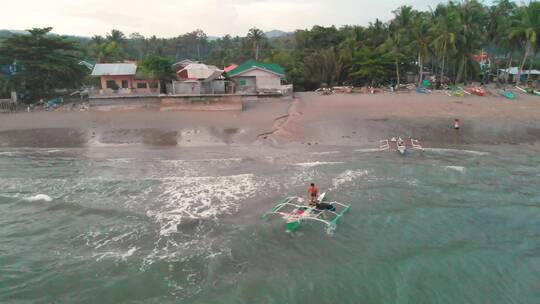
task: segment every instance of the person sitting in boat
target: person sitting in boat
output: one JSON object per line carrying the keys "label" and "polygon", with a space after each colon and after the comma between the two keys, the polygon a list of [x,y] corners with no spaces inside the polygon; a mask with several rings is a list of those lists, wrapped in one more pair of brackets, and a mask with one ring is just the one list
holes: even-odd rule
{"label": "person sitting in boat", "polygon": [[402,138],[400,136],[397,142],[397,145],[400,146],[404,146],[404,142]]}
{"label": "person sitting in boat", "polygon": [[310,201],[310,205],[316,205],[318,201],[318,189],[316,188],[314,183],[311,183],[309,188],[308,189],[308,197]]}

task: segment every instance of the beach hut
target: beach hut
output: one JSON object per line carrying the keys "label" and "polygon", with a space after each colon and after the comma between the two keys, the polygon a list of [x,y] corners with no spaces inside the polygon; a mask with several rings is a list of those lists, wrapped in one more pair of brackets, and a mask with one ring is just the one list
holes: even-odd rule
{"label": "beach hut", "polygon": [[137,74],[137,65],[134,63],[102,63],[100,64],[95,64],[91,76],[100,78],[100,89],[99,94],[112,94],[116,93],[127,94],[137,93],[138,94],[157,93],[159,80],[154,79],[150,79],[141,75]]}
{"label": "beach hut", "polygon": [[[511,82],[515,82],[517,76],[519,72],[519,68],[517,67],[512,67],[508,69],[502,69],[498,70],[500,71],[499,77],[501,80],[505,80],[508,75],[508,81]],[[532,69],[534,70],[523,70],[520,77],[521,81],[525,81],[530,74],[530,76],[529,80],[536,80],[540,78],[540,70],[536,70]]]}
{"label": "beach hut", "polygon": [[278,92],[282,89],[281,81],[285,80],[285,71],[279,64],[264,63],[253,60],[249,60],[238,66],[227,73],[228,76],[235,82],[238,93],[255,93]]}

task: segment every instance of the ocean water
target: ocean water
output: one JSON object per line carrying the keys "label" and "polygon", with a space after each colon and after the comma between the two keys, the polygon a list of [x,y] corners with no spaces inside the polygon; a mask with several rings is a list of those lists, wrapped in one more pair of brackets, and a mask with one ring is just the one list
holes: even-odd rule
{"label": "ocean water", "polygon": [[[142,147],[106,147],[82,149],[29,149],[0,151],[0,303],[11,303],[540,303],[540,157],[537,151],[524,147],[506,147],[487,146],[472,150],[430,149],[401,157],[394,153],[338,147],[299,152],[277,149],[264,153],[262,148],[240,147],[155,149]],[[333,234],[328,235],[320,224],[305,224],[294,234],[287,234],[282,219],[261,220],[260,216],[284,196],[302,194],[312,180],[333,200],[351,204],[351,208]]]}

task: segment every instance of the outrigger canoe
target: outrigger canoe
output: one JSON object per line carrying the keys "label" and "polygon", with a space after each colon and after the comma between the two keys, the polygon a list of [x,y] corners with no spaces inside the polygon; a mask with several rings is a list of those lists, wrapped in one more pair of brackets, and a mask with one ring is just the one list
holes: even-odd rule
{"label": "outrigger canoe", "polygon": [[424,150],[419,141],[420,140],[410,138],[405,140],[401,140],[401,138],[397,139],[395,137],[389,140],[387,139],[379,141],[379,151],[395,151],[399,152],[399,154],[403,156],[407,151],[412,149],[419,150]]}
{"label": "outrigger canoe", "polygon": [[[336,202],[330,202],[322,204],[325,201],[326,193],[322,193],[319,197],[318,202],[319,207],[304,204],[304,199],[300,197],[287,197],[280,202],[269,212],[262,215],[263,219],[271,215],[277,215],[282,217],[286,223],[286,232],[290,233],[296,230],[303,222],[310,221],[320,222],[325,224],[326,232],[330,234],[336,229],[337,223],[342,216],[349,210],[350,205],[348,205]],[[320,208],[320,205],[324,205],[324,208]]]}
{"label": "outrigger canoe", "polygon": [[531,88],[524,88],[517,86],[516,87],[516,88],[525,93],[531,94],[533,95],[540,96],[540,91],[537,91]]}
{"label": "outrigger canoe", "polygon": [[513,92],[509,91],[499,90],[499,94],[508,99],[513,100],[515,99],[515,94]]}
{"label": "outrigger canoe", "polygon": [[469,93],[480,96],[486,96],[486,94],[485,90],[479,87],[473,87],[466,90],[464,91]]}

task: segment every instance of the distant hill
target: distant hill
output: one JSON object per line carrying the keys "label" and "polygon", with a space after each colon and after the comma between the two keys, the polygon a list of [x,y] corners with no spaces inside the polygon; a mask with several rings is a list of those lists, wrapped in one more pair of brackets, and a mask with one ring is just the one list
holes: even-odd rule
{"label": "distant hill", "polygon": [[[280,30],[272,30],[264,33],[265,36],[270,39],[283,37],[288,35],[292,33],[282,31]],[[27,32],[23,30],[16,30],[0,29],[0,38],[5,38],[10,36],[14,34],[26,34]],[[90,38],[89,37],[85,37],[69,35],[63,35],[65,36],[73,39],[78,41],[82,43],[84,43],[90,40]],[[221,38],[223,37],[213,36],[208,36],[208,40],[210,41],[214,41]],[[56,35],[58,34],[51,33],[51,34]]]}
{"label": "distant hill", "polygon": [[264,33],[267,38],[278,38],[286,35],[290,33],[288,33],[280,30],[272,30]]}

